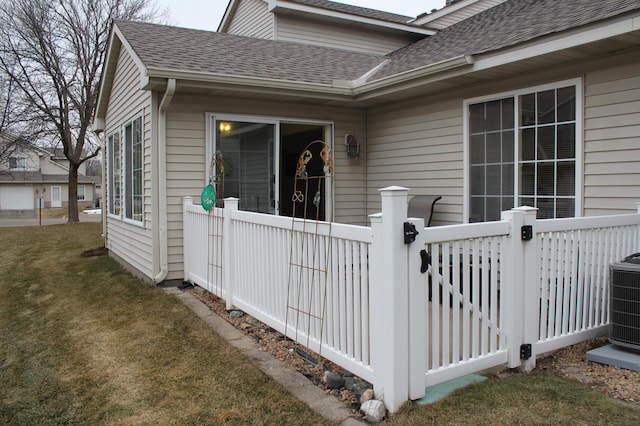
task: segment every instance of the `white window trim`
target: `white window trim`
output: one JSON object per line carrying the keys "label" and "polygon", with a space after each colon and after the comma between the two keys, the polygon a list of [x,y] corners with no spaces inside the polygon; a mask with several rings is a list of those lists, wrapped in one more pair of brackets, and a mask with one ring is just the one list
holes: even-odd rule
{"label": "white window trim", "polygon": [[[107,147],[108,151],[107,156],[109,162],[107,165],[107,180],[106,184],[107,186],[107,217],[115,219],[121,219],[123,210],[122,191],[122,187],[123,169],[122,164],[123,160],[122,155],[122,137],[120,125],[117,129],[107,134]],[[120,165],[119,169],[120,185],[120,210],[118,214],[111,213],[111,201],[112,203],[111,193],[113,190],[111,183],[112,179],[111,174],[113,170],[111,162],[112,158],[111,146],[108,137],[117,133],[118,135],[118,151],[120,155],[119,159]]]}
{"label": "white window trim", "polygon": [[[9,170],[17,170],[21,171],[27,169],[27,158],[25,157],[13,156],[9,158],[9,164],[13,159],[16,163],[16,167],[10,167],[10,163],[9,166]],[[17,166],[18,162],[22,162],[24,164],[21,166]]]}
{"label": "white window trim", "polygon": [[[209,180],[209,167],[212,154],[212,148],[215,142],[215,121],[238,121],[262,123],[275,125],[275,139],[274,144],[275,154],[275,158],[279,159],[280,147],[280,128],[281,124],[307,124],[325,126],[325,141],[334,153],[335,158],[335,150],[334,146],[335,136],[334,131],[335,127],[333,121],[311,119],[291,118],[276,116],[266,116],[220,113],[211,113],[206,113],[206,130],[205,134],[206,142],[205,178],[203,184],[206,186]],[[325,199],[325,220],[332,221],[334,216],[334,195],[335,191],[333,175],[327,178],[325,188],[328,190]],[[280,201],[280,161],[276,161],[275,168],[276,181],[275,182],[275,199]],[[280,215],[280,208],[276,202],[275,215]]]}
{"label": "white window trim", "polygon": [[[121,181],[122,189],[122,195],[121,218],[123,222],[138,226],[143,226],[144,224],[145,211],[144,204],[144,121],[142,112],[141,112],[122,124],[121,129],[121,161],[122,165],[121,169],[122,175]],[[131,174],[132,170],[127,170],[125,158],[126,149],[125,129],[127,125],[132,125],[132,136],[133,134],[133,124],[136,119],[140,119],[141,133],[141,140],[142,182],[141,194],[142,198],[142,211],[140,221],[126,216],[127,203],[129,194],[126,191],[126,182],[127,174]],[[131,153],[131,158],[132,166],[133,168],[133,153]],[[131,176],[132,181],[131,184],[133,189],[133,176]]]}
{"label": "white window trim", "polygon": [[[119,214],[114,214],[110,212],[110,196],[107,197],[107,217],[119,220],[125,223],[140,227],[144,226],[145,209],[144,198],[144,171],[145,129],[144,114],[141,112],[136,114],[118,126],[111,132],[107,134],[107,145],[109,136],[118,133],[119,137],[120,171],[119,169],[120,185],[120,210]],[[126,218],[126,206],[127,198],[125,181],[127,170],[126,172],[125,152],[126,148],[125,137],[125,127],[130,124],[133,125],[133,123],[138,117],[141,121],[142,165],[142,176],[143,180],[142,185],[142,219],[138,221],[131,218]],[[109,183],[109,176],[107,176],[107,191],[111,190]],[[111,170],[111,164],[107,169],[108,174]]]}
{"label": "white window trim", "polygon": [[[583,184],[584,176],[583,168],[584,148],[584,82],[582,77],[571,79],[494,94],[464,100],[462,112],[463,122],[463,223],[468,223],[470,214],[470,176],[469,117],[469,105],[479,103],[511,97],[514,98],[514,122],[516,127],[514,131],[514,159],[519,159],[519,119],[518,115],[519,107],[519,96],[521,95],[569,86],[575,86],[576,92],[576,130],[575,135],[576,139],[575,156],[575,217],[583,217],[584,188]],[[519,168],[516,161],[514,168],[514,198],[518,199]]]}

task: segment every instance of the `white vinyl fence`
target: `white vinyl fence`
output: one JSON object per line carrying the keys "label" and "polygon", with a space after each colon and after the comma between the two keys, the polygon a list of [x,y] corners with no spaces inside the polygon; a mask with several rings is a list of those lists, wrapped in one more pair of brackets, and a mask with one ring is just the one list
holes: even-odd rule
{"label": "white vinyl fence", "polygon": [[[371,228],[238,211],[238,199],[225,199],[225,208],[206,212],[188,197],[184,201],[184,278],[225,299],[227,306],[239,308],[301,344],[372,383],[377,396],[383,398],[388,409],[395,412],[405,400],[424,397],[425,387],[495,366],[534,368],[536,355],[606,333],[608,321],[608,276],[610,263],[640,250],[640,214],[536,221],[536,209],[522,207],[503,213],[502,221],[426,228],[422,219],[407,218],[408,189],[397,187],[381,189],[382,213],[370,216]],[[405,243],[406,222],[414,225],[417,233]]]}

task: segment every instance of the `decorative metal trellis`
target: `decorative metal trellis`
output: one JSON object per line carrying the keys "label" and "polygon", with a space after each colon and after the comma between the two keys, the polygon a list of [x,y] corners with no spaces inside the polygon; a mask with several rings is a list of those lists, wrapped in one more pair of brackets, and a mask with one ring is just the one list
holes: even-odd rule
{"label": "decorative metal trellis", "polygon": [[207,284],[212,287],[207,290],[212,291],[216,294],[221,295],[223,288],[223,263],[224,259],[223,240],[223,233],[224,209],[214,207],[223,207],[224,199],[224,184],[225,168],[224,159],[221,152],[217,151],[211,158],[209,172],[209,183],[203,190],[201,196],[201,203],[203,208],[208,212],[207,233],[208,237],[207,274]]}
{"label": "decorative metal trellis", "polygon": [[[295,333],[293,340],[308,347],[311,336],[319,336],[319,347],[322,348],[322,337],[326,307],[326,295],[331,244],[327,238],[318,235],[327,183],[333,172],[333,151],[324,141],[317,140],[308,144],[299,156],[296,169],[292,197],[293,207],[287,292],[287,309],[285,318],[285,330],[289,331],[289,325],[293,326]],[[301,342],[299,334],[301,330],[306,337],[306,342]],[[330,235],[331,222],[322,222],[324,226],[328,226]]]}

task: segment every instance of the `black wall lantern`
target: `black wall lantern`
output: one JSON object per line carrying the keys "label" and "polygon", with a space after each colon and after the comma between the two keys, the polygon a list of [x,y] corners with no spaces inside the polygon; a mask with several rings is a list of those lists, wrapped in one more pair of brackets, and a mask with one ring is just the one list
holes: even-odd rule
{"label": "black wall lantern", "polygon": [[345,134],[345,144],[347,151],[347,155],[349,159],[358,159],[360,152],[360,147],[358,142],[355,136],[351,134]]}

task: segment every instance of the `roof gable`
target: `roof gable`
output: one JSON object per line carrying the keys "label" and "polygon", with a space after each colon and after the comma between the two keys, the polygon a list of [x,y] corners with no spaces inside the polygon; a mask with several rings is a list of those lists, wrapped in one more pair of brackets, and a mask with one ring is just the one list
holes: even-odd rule
{"label": "roof gable", "polygon": [[[429,35],[435,32],[423,26],[413,23],[414,17],[397,14],[364,7],[354,6],[327,0],[260,0],[268,4],[268,10],[274,14],[282,13],[298,15],[319,20],[343,21],[352,25],[359,25],[393,31],[424,35]],[[218,32],[227,32],[242,0],[230,0],[218,28]]]}
{"label": "roof gable", "polygon": [[589,0],[574,0],[570,2],[553,0],[510,0],[444,29],[435,35],[418,41],[389,55],[389,61],[370,80],[387,77],[462,56],[472,56],[496,51],[547,36],[602,21],[640,9],[640,0],[621,0],[611,1]]}

